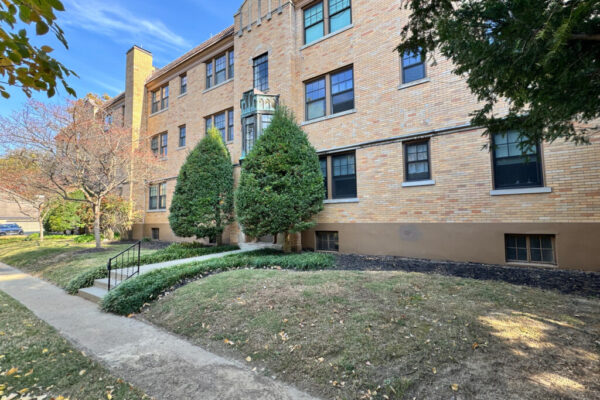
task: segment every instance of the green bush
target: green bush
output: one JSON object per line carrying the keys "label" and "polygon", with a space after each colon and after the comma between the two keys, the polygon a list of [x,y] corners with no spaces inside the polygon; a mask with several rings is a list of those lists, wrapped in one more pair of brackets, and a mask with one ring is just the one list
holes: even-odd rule
{"label": "green bush", "polygon": [[[240,248],[235,245],[218,246],[208,247],[199,243],[175,243],[164,249],[159,250],[154,253],[141,256],[140,261],[140,265],[152,264],[162,262],[194,257],[216,253],[236,250]],[[69,294],[76,294],[80,288],[93,286],[95,279],[102,279],[108,276],[106,265],[103,265],[85,270],[70,281],[66,289]],[[133,265],[137,265],[137,260],[133,260],[129,263],[119,264],[119,268],[122,268]],[[93,235],[89,235],[92,241],[94,240]]]}
{"label": "green bush", "polygon": [[155,270],[126,281],[107,294],[102,301],[101,306],[104,311],[125,315],[139,311],[143,305],[155,299],[164,291],[187,279],[194,278],[207,274],[239,268],[252,268],[281,267],[282,269],[311,270],[323,269],[332,267],[335,259],[332,255],[318,253],[286,254],[280,252],[260,250],[256,252],[232,255],[202,262],[176,266]]}
{"label": "green bush", "polygon": [[87,287],[93,286],[96,279],[100,279],[105,278],[108,276],[106,264],[101,266],[93,267],[86,270],[81,273],[71,280],[68,284],[65,289],[69,294],[75,295],[79,289]]}

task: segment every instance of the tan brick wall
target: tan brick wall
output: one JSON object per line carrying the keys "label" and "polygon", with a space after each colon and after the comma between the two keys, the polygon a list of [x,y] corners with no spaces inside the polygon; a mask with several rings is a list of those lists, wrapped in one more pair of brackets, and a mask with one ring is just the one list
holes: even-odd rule
{"label": "tan brick wall", "polygon": [[[280,95],[281,102],[292,109],[317,150],[324,152],[343,146],[356,146],[358,203],[327,204],[316,220],[321,224],[428,223],[600,223],[600,136],[593,137],[591,146],[576,146],[566,143],[543,144],[544,183],[552,193],[504,196],[492,196],[492,166],[490,152],[481,148],[489,142],[478,129],[464,128],[453,133],[436,134],[437,130],[465,126],[470,122],[469,114],[479,106],[461,78],[454,75],[449,61],[438,55],[427,63],[427,81],[408,87],[402,87],[400,57],[394,49],[399,42],[399,29],[406,21],[408,13],[400,8],[397,0],[352,0],[352,26],[306,47],[303,43],[303,8],[310,1],[261,0],[259,13],[259,0],[246,0],[234,18],[235,34],[207,48],[163,76],[147,82],[141,119],[142,131],[153,134],[169,131],[169,153],[164,163],[163,179],[176,176],[187,153],[204,135],[204,117],[234,107],[235,139],[228,145],[234,164],[240,159],[242,144],[240,102],[242,94],[253,87],[252,58],[269,53],[269,94]],[[317,122],[304,123],[304,82],[348,65],[354,65],[355,112]],[[416,187],[401,187],[404,179],[403,138],[420,133],[430,138],[432,178],[436,185]],[[235,47],[235,80],[205,92],[205,61],[230,47]],[[167,82],[170,84],[170,105],[167,111],[150,116],[149,92]],[[152,226],[168,226],[167,212],[145,214],[145,230]],[[178,126],[187,125],[187,148],[177,150]],[[179,98],[179,74],[185,72],[188,77],[188,94]],[[228,235],[233,242],[240,238],[238,227],[233,226]],[[168,204],[176,181],[168,180]],[[144,205],[147,192],[138,191],[138,203]],[[376,146],[365,142],[396,139]],[[505,106],[499,105],[495,111],[502,115]]]}

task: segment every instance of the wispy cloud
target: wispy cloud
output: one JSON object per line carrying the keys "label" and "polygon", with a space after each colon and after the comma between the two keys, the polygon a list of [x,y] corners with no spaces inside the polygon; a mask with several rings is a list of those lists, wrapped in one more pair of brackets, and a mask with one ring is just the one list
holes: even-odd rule
{"label": "wispy cloud", "polygon": [[108,90],[108,94],[112,96],[119,94],[125,89],[121,88],[102,79],[91,78],[87,78],[87,80],[107,90]]}
{"label": "wispy cloud", "polygon": [[140,17],[113,1],[103,0],[105,1],[91,0],[82,1],[76,0],[67,0],[65,6],[66,10],[65,17],[61,24],[87,30],[96,33],[101,33],[119,42],[134,43],[156,50],[175,47],[182,50],[188,49],[192,46],[186,39],[170,30],[161,20],[153,20]]}

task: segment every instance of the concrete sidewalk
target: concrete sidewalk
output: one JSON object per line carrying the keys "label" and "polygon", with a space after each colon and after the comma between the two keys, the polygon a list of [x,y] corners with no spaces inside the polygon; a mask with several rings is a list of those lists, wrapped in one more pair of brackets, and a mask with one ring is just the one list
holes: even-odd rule
{"label": "concrete sidewalk", "polygon": [[314,398],[293,388],[250,371],[247,365],[224,359],[169,333],[140,321],[101,312],[95,304],[78,297],[70,296],[55,286],[26,274],[0,262],[0,289],[22,303],[39,317],[54,327],[77,347],[106,366],[115,375],[121,377],[157,399],[197,399],[208,400],[239,399],[308,400]]}

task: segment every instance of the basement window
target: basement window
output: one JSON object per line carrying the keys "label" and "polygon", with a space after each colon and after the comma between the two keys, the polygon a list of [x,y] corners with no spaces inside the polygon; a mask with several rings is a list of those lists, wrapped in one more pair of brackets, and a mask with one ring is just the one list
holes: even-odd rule
{"label": "basement window", "polygon": [[319,251],[335,251],[335,252],[339,251],[339,235],[337,231],[316,231],[316,249]]}
{"label": "basement window", "polygon": [[160,238],[159,232],[159,228],[151,228],[151,235],[153,240],[159,240]]}
{"label": "basement window", "polygon": [[534,263],[551,264],[556,264],[555,249],[555,235],[533,235],[507,234],[505,237],[505,244],[506,262]]}

